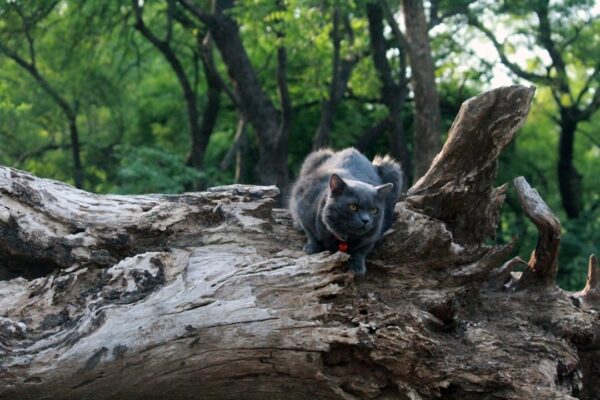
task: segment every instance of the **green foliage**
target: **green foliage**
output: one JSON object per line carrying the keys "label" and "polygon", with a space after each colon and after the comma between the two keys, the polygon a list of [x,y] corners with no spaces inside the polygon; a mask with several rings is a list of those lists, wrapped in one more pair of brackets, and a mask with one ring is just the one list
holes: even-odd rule
{"label": "green foliage", "polygon": [[572,290],[579,290],[584,286],[588,263],[588,256],[598,252],[598,245],[600,242],[600,207],[596,206],[590,209],[586,209],[578,219],[572,220],[564,220],[563,225],[564,231],[561,244],[559,263],[558,279],[561,286]]}
{"label": "green foliage", "polygon": [[133,147],[121,146],[117,149],[121,162],[117,173],[118,185],[118,193],[125,194],[146,193],[150,192],[161,193],[182,193],[186,187],[190,187],[195,181],[202,177],[202,173],[185,165],[177,155],[163,150],[151,147]]}

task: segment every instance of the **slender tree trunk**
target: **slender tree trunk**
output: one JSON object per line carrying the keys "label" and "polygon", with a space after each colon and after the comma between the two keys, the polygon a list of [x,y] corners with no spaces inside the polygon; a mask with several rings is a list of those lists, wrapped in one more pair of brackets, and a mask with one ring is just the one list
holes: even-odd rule
{"label": "slender tree trunk", "polygon": [[248,182],[248,172],[250,168],[247,161],[248,143],[248,137],[246,133],[246,122],[243,116],[240,116],[233,142],[227,152],[220,164],[221,171],[225,171],[229,169],[233,162],[234,166],[234,183],[244,183]]}
{"label": "slender tree trunk", "polygon": [[245,155],[248,149],[248,143],[247,136],[243,129],[242,133],[242,137],[240,139],[240,145],[236,147],[235,156],[235,164],[234,183],[238,184],[247,182],[247,177],[246,179],[247,171],[246,159]]}
{"label": "slender tree trunk", "polygon": [[191,139],[192,142],[190,154],[188,160],[188,164],[193,166],[198,169],[202,169],[204,149],[203,142],[207,143],[209,138],[203,139],[201,136],[199,113],[197,105],[196,95],[194,91],[189,91],[191,92],[184,91],[184,100],[185,100]]}
{"label": "slender tree trunk", "polygon": [[69,127],[70,135],[71,147],[73,162],[73,172],[75,187],[80,188],[80,189],[84,187],[84,173],[80,157],[80,153],[79,134],[77,125],[76,120],[75,114],[69,121]]}
{"label": "slender tree trunk", "polygon": [[[169,38],[161,41],[146,25],[143,18],[143,8],[137,0],[131,0],[135,16],[135,27],[163,56],[175,74],[183,93],[187,113],[191,139],[191,150],[187,162],[198,170],[202,170],[205,151],[214,128],[220,104],[220,79],[214,77],[211,71],[207,74],[206,54],[203,54],[203,64],[209,91],[207,105],[201,125],[196,93],[182,64],[172,47]],[[168,8],[168,12],[172,12],[172,8]],[[167,22],[172,25],[172,19]]]}
{"label": "slender tree trunk", "polygon": [[240,37],[238,27],[234,20],[227,16],[221,14],[211,15],[208,25],[225,64],[239,98],[242,111],[254,128],[258,137],[265,139],[265,147],[274,147],[278,137],[280,123],[278,113],[270,100],[262,88],[255,71],[251,64]]}
{"label": "slender tree trunk", "polygon": [[241,115],[238,120],[237,126],[233,141],[225,156],[223,158],[219,166],[221,171],[225,171],[230,168],[231,165],[239,148],[242,146],[244,138],[246,135],[246,123],[245,119],[243,115]]}
{"label": "slender tree trunk", "polygon": [[321,105],[321,114],[319,123],[313,139],[313,149],[318,149],[327,146],[329,141],[330,131],[332,127],[336,103],[334,99],[337,90],[338,82],[340,78],[340,50],[339,23],[339,9],[336,7],[333,18],[333,30],[331,34],[333,45],[333,51],[332,74],[329,92],[329,98],[324,100]]}
{"label": "slender tree trunk", "polygon": [[560,124],[559,155],[558,169],[559,187],[563,207],[569,219],[570,218],[577,218],[580,214],[582,207],[582,176],[576,169],[573,163],[573,152],[577,123],[572,120],[562,112],[562,116]]}
{"label": "slender tree trunk", "polygon": [[[257,166],[257,173],[261,184],[275,184],[285,193],[289,184],[289,174],[287,164],[287,148],[289,125],[289,121],[285,121],[286,117],[281,117],[261,85],[243,44],[237,23],[228,15],[221,12],[232,5],[231,1],[219,3],[220,8],[213,14],[206,13],[192,2],[187,0],[179,1],[206,24],[212,35],[227,69],[236,93],[241,111],[253,128],[259,140],[259,147],[260,157]],[[287,114],[290,110],[283,109],[282,114]],[[288,107],[283,102],[282,107]],[[280,62],[282,55],[278,55]]]}
{"label": "slender tree trunk", "polygon": [[208,36],[199,44],[201,47],[203,70],[207,87],[207,91],[206,96],[207,100],[203,110],[201,122],[198,128],[198,133],[193,135],[192,152],[190,159],[195,167],[200,170],[203,166],[205,153],[211,136],[216,125],[221,103],[221,97],[222,89],[221,80],[215,69],[214,62],[212,56],[212,47],[210,43],[210,37]]}
{"label": "slender tree trunk", "polygon": [[406,35],[410,59],[412,81],[415,103],[415,117],[413,139],[414,146],[413,157],[415,179],[419,178],[426,173],[433,159],[440,149],[441,143],[441,121],[438,95],[435,80],[435,68],[431,53],[428,34],[428,27],[424,12],[422,0],[402,0],[406,30]]}
{"label": "slender tree trunk", "polygon": [[384,132],[389,131],[389,125],[390,123],[388,118],[386,118],[381,121],[375,125],[368,128],[363,131],[359,137],[356,144],[356,148],[362,152],[366,152],[376,141]]}
{"label": "slender tree trunk", "polygon": [[345,29],[351,41],[353,40],[353,32],[347,17],[342,22],[339,7],[335,6],[333,14],[333,28],[331,34],[333,49],[332,74],[329,91],[329,98],[323,101],[321,107],[321,117],[313,141],[313,149],[318,149],[328,145],[335,114],[337,107],[345,92],[352,72],[357,61],[357,58],[353,56],[344,58],[340,57],[342,36],[340,24],[345,25]]}
{"label": "slender tree trunk", "polygon": [[[287,52],[285,46],[279,46],[277,50],[277,81],[278,91],[281,107],[280,129],[278,135],[278,140],[276,144],[276,155],[272,158],[276,161],[273,167],[278,172],[274,179],[280,182],[278,186],[281,192],[283,199],[287,199],[289,184],[289,174],[287,166],[289,137],[291,130],[293,114],[293,110],[291,98],[287,81]],[[282,39],[284,34],[280,33]]]}
{"label": "slender tree trunk", "polygon": [[394,81],[389,63],[387,59],[387,48],[385,43],[383,19],[383,11],[380,5],[376,3],[367,3],[367,15],[369,22],[369,32],[371,43],[372,55],[374,64],[382,84],[381,95],[382,100],[388,109],[389,117],[389,135],[391,152],[394,157],[401,161],[405,175],[405,184],[411,181],[411,160],[402,119],[403,112],[403,108],[406,98],[408,88],[404,85],[400,85]]}

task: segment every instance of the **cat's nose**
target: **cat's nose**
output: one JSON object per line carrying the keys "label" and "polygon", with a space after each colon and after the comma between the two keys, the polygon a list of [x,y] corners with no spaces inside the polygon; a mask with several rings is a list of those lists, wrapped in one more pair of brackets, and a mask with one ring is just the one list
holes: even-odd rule
{"label": "cat's nose", "polygon": [[363,225],[367,225],[370,221],[370,218],[366,217],[363,217],[362,219]]}

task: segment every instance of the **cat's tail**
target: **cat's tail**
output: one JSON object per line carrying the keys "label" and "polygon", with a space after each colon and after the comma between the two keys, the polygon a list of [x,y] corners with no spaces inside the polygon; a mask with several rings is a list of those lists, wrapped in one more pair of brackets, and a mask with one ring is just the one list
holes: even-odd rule
{"label": "cat's tail", "polygon": [[403,173],[400,164],[388,155],[382,156],[376,156],[373,160],[372,164],[374,165],[383,183],[393,183],[394,187],[392,191],[392,198],[396,199],[395,201],[400,198],[400,195],[402,191],[403,181]]}
{"label": "cat's tail", "polygon": [[391,225],[393,221],[393,216],[395,204],[398,202],[401,196],[403,188],[403,173],[400,164],[388,155],[382,156],[377,156],[374,158],[372,163],[375,167],[383,183],[393,183],[393,188],[386,201],[386,209],[383,230],[384,233]]}
{"label": "cat's tail", "polygon": [[325,148],[313,152],[308,155],[303,164],[299,176],[303,176],[308,174],[315,170],[333,155],[334,153],[331,149]]}

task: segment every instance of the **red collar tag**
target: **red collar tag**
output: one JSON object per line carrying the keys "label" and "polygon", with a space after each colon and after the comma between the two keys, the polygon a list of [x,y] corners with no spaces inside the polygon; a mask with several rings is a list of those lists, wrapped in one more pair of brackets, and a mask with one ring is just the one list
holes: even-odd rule
{"label": "red collar tag", "polygon": [[346,242],[341,241],[339,242],[338,243],[338,250],[342,252],[348,252],[348,243]]}
{"label": "red collar tag", "polygon": [[338,249],[339,251],[347,253],[349,248],[348,243],[339,237],[335,234],[333,234],[333,238],[337,241]]}

